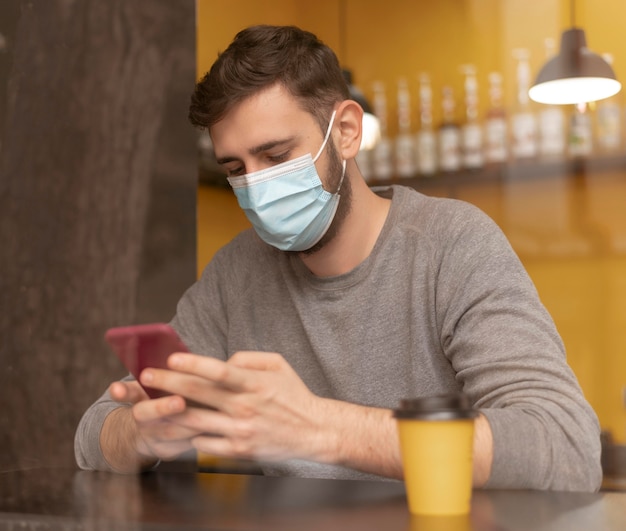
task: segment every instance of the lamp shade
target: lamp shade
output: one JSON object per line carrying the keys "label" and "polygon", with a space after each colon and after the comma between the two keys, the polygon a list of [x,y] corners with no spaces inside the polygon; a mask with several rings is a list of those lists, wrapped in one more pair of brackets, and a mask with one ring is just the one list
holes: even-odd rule
{"label": "lamp shade", "polygon": [[529,90],[529,96],[533,101],[546,104],[575,104],[605,99],[618,93],[621,87],[611,66],[599,55],[594,53],[587,48],[585,34],[581,28],[573,28],[563,32],[561,39],[561,45],[559,54],[548,61],[538,73],[535,83]]}

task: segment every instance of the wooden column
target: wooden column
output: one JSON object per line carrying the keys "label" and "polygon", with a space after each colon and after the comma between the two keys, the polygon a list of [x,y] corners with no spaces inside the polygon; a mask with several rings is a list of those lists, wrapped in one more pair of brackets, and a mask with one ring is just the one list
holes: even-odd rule
{"label": "wooden column", "polygon": [[167,320],[174,313],[176,299],[195,277],[195,205],[196,183],[195,134],[186,121],[188,99],[193,88],[195,61],[194,0],[79,0],[3,0],[0,10],[0,30],[6,38],[0,58],[0,470],[40,466],[73,466],[73,434],[82,412],[106,387],[109,381],[125,373],[102,339],[106,327],[144,319]]}

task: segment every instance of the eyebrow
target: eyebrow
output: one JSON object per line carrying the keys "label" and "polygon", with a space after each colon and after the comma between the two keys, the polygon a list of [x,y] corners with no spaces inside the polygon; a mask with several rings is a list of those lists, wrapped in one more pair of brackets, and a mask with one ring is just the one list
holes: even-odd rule
{"label": "eyebrow", "polygon": [[[287,138],[278,140],[272,140],[254,147],[248,150],[248,154],[255,155],[261,152],[269,150],[293,142],[296,136],[292,136]],[[216,159],[219,164],[224,164],[235,161],[240,161],[239,157],[229,156],[224,156]]]}

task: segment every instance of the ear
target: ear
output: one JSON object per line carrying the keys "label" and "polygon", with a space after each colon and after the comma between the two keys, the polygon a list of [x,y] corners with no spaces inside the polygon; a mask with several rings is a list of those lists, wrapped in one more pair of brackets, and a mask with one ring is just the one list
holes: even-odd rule
{"label": "ear", "polygon": [[339,152],[342,159],[347,160],[356,157],[361,143],[363,110],[357,102],[352,100],[344,100],[337,109],[336,114],[336,122],[339,135],[335,137],[336,146],[338,146]]}

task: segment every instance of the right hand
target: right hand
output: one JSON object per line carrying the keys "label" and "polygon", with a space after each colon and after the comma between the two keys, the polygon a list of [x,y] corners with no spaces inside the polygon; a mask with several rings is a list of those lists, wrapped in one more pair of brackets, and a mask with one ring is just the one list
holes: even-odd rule
{"label": "right hand", "polygon": [[[172,421],[176,416],[185,414],[186,408],[185,400],[180,396],[173,395],[154,399],[149,398],[137,381],[116,381],[109,386],[109,392],[113,400],[121,403],[133,405],[114,410],[107,418],[103,427],[103,434],[108,440],[108,444],[102,444],[105,456],[111,465],[119,469],[134,469],[149,466],[157,460],[171,460],[193,448],[190,440],[199,434],[196,430],[190,429]],[[127,443],[133,448],[120,448],[116,453],[114,439],[122,440],[125,435]],[[133,464],[128,457],[118,454],[134,450],[137,458]]]}

